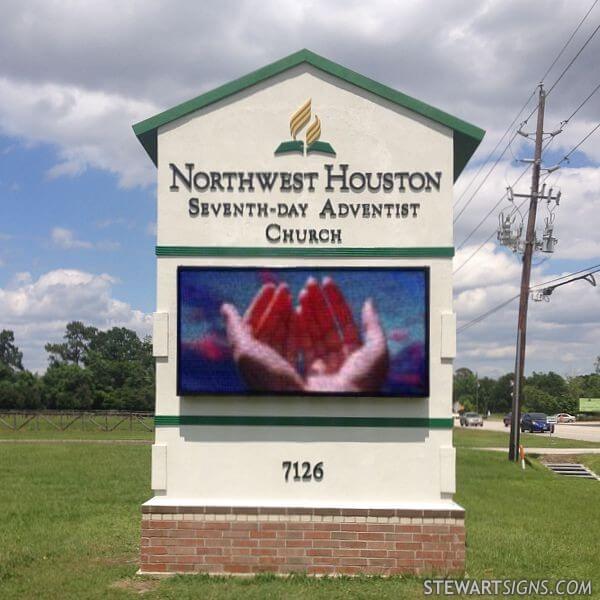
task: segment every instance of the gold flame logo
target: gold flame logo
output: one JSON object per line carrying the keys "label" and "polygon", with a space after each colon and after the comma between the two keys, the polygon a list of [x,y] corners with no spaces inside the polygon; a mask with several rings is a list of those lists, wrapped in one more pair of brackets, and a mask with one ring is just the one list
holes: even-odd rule
{"label": "gold flame logo", "polygon": [[308,128],[306,134],[306,142],[307,146],[311,146],[313,143],[319,139],[321,132],[321,124],[319,118],[315,114],[315,120]]}
{"label": "gold flame logo", "polygon": [[314,121],[306,128],[305,142],[297,139],[299,132],[311,121],[312,99],[308,98],[290,117],[290,133],[293,140],[281,142],[275,151],[276,155],[282,154],[295,153],[305,154],[315,153],[326,154],[335,156],[336,154],[332,146],[327,142],[320,141],[321,131],[321,121],[317,115],[314,115]]}
{"label": "gold flame logo", "polygon": [[309,122],[311,113],[311,99],[309,98],[292,116],[290,120],[290,131],[293,140],[296,140],[296,137],[299,131]]}

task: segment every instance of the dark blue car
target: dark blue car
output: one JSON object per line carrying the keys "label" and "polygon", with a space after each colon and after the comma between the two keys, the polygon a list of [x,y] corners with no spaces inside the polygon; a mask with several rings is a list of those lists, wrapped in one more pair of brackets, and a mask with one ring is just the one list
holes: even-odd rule
{"label": "dark blue car", "polygon": [[539,432],[554,432],[554,424],[548,422],[548,418],[546,414],[542,413],[524,413],[521,419],[521,432],[528,431],[532,433]]}

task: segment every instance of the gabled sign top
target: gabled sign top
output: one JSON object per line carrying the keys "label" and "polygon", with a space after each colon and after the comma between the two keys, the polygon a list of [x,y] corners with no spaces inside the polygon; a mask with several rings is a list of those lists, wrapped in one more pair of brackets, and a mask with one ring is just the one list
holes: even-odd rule
{"label": "gabled sign top", "polygon": [[134,132],[155,164],[157,164],[157,132],[158,128],[270,78],[305,62],[322,71],[454,130],[454,179],[456,180],[477,148],[485,133],[482,129],[362,75],[318,55],[304,48],[295,53],[199,96],[138,123],[133,126]]}

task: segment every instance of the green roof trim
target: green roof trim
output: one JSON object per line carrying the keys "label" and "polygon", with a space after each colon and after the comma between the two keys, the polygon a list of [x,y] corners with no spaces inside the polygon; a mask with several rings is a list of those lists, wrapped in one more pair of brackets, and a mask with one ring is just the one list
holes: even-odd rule
{"label": "green roof trim", "polygon": [[155,164],[157,164],[157,132],[158,128],[266,80],[283,72],[304,63],[309,64],[317,69],[445,126],[454,131],[454,181],[458,178],[483,138],[485,131],[469,123],[333,62],[306,49],[297,52],[190,100],[133,125],[134,132]]}

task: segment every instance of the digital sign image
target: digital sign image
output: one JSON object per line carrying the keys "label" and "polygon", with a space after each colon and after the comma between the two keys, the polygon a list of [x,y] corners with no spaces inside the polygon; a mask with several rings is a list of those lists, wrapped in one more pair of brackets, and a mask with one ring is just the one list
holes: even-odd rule
{"label": "digital sign image", "polygon": [[428,270],[422,268],[223,268],[179,267],[178,272],[178,395],[221,394],[307,394],[314,395],[423,397],[428,395],[429,374],[428,351]]}

